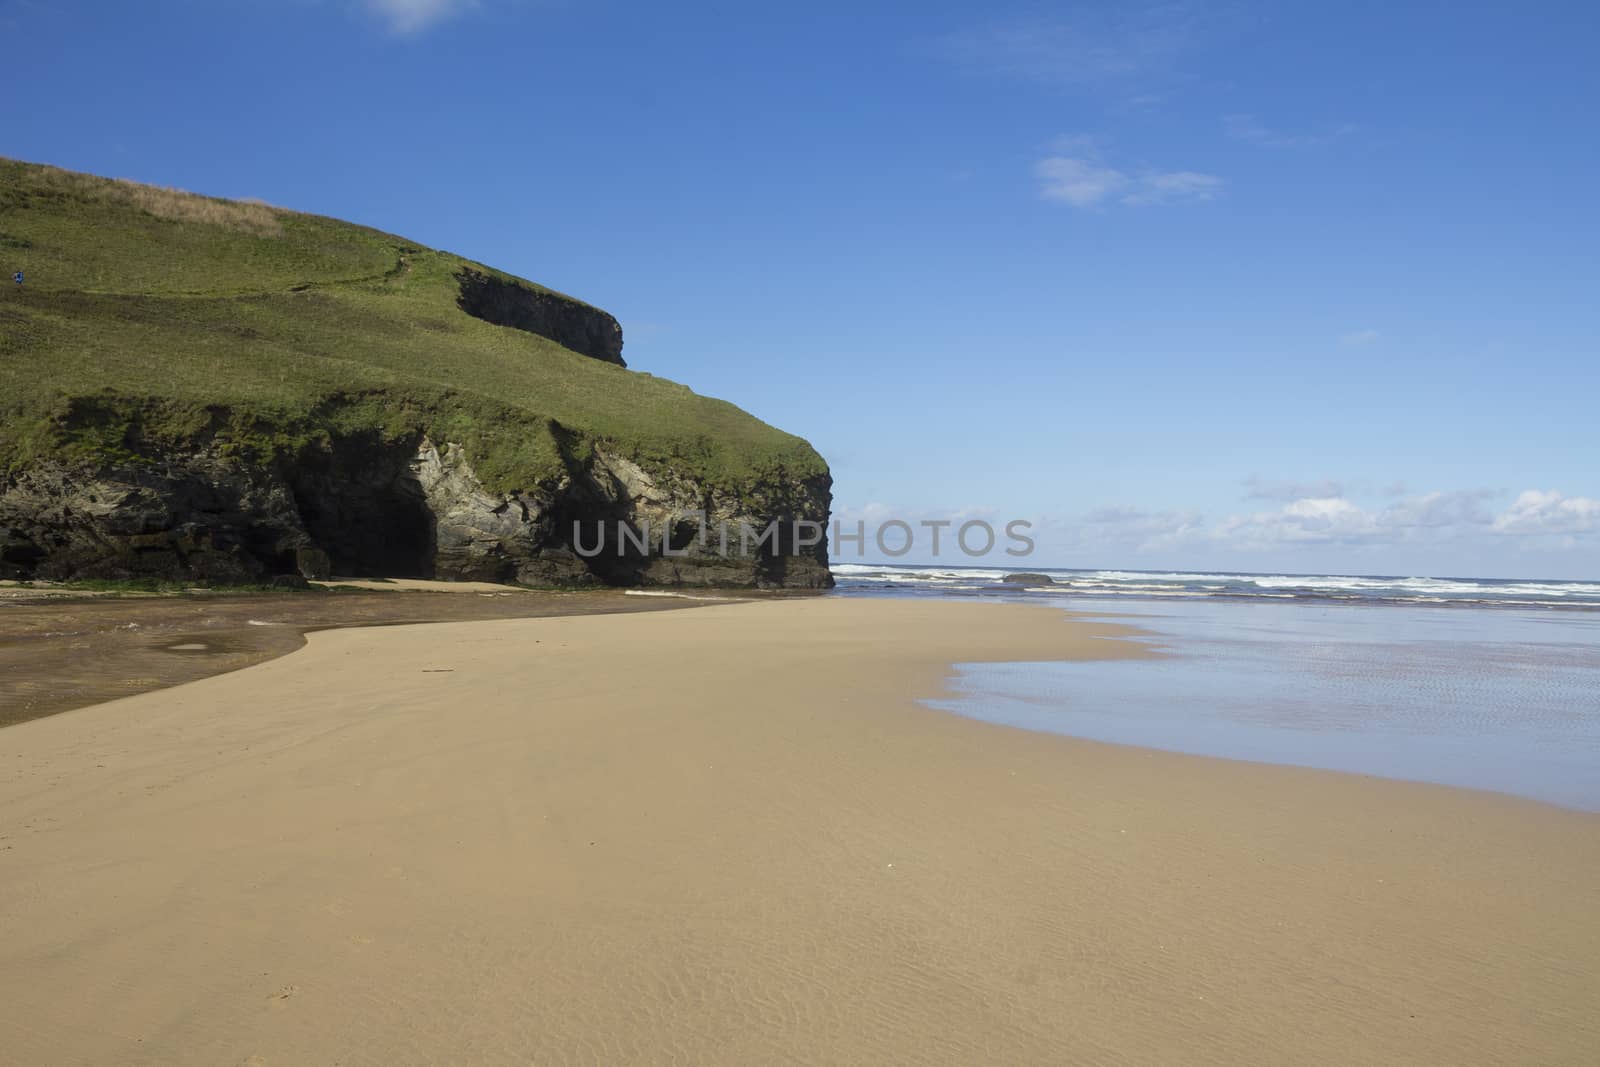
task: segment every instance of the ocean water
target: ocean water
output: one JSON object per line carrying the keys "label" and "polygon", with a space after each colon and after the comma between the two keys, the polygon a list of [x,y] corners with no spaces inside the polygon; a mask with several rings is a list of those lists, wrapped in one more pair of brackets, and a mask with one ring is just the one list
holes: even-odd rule
{"label": "ocean water", "polygon": [[[1075,598],[1205,599],[1325,601],[1600,610],[1600,581],[1481,579],[1438,577],[1366,576],[1053,569],[1019,566],[1008,568],[835,563],[831,569],[846,592],[925,593],[939,595],[1011,595],[1019,592]],[[1019,584],[1005,581],[1007,576],[1042,574],[1047,580]]]}
{"label": "ocean water", "polygon": [[[1435,586],[1426,600],[1392,594],[1396,588],[1446,580],[1317,576],[1161,575],[1163,586],[1243,584],[1238,579],[1297,579],[1305,589],[1357,589],[1350,595],[1160,594],[1104,593],[1101,586],[1020,589],[966,576],[881,580],[843,572],[840,585],[844,595],[988,596],[1050,604],[1138,626],[1164,655],[1160,660],[959,665],[954,699],[928,702],[941,709],[1015,727],[1204,755],[1304,766],[1498,791],[1579,809],[1600,811],[1600,598],[1600,584],[1447,580],[1462,591],[1443,595]],[[1130,581],[1108,576],[1135,572],[1082,572],[1104,582]]]}

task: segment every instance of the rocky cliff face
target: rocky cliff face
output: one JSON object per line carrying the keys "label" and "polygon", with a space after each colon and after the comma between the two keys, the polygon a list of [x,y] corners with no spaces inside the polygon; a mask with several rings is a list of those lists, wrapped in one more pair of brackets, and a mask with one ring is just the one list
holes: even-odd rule
{"label": "rocky cliff face", "polygon": [[460,286],[459,307],[470,315],[497,325],[518,329],[544,337],[578,353],[621,366],[626,366],[621,354],[623,345],[622,329],[617,320],[606,312],[553,292],[533,288],[508,278],[502,278],[465,268],[456,276]]}
{"label": "rocky cliff face", "polygon": [[402,237],[328,218],[200,197],[0,158],[0,221],[29,283],[0,297],[0,577],[153,577],[221,583],[328,574],[489,578],[527,582],[828,584],[821,540],[784,524],[826,522],[830,484],[825,462],[807,442],[681,384],[623,369],[621,327],[607,312],[525,280]]}
{"label": "rocky cliff face", "polygon": [[649,468],[597,445],[569,463],[566,475],[528,491],[497,495],[483,488],[462,446],[421,435],[383,441],[376,433],[334,438],[267,461],[244,456],[215,441],[133,455],[118,463],[87,468],[53,460],[0,480],[0,578],[154,578],[224,582],[267,582],[278,576],[412,576],[546,584],[711,585],[818,588],[831,586],[825,541],[808,543],[828,518],[830,478],[792,479],[779,474],[738,487],[706,485],[663,468]]}

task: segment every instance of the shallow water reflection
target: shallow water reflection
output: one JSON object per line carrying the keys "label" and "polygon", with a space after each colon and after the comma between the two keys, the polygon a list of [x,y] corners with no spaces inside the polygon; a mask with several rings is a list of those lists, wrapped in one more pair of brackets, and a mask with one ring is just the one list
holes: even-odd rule
{"label": "shallow water reflection", "polygon": [[1355,605],[1167,601],[1117,604],[1118,620],[1144,626],[1171,655],[1160,661],[962,665],[955,687],[959,698],[928,703],[967,716],[1042,731],[1207,755],[1307,766],[1501,791],[1588,810],[1600,810],[1600,614]]}

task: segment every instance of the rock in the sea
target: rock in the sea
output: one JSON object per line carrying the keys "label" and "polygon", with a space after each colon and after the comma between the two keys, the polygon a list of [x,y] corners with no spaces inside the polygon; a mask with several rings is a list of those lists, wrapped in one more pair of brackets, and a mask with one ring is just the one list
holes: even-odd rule
{"label": "rock in the sea", "polygon": [[1049,585],[1054,583],[1050,576],[1041,573],[1027,572],[1018,572],[1004,575],[999,581],[1006,584],[1029,585]]}

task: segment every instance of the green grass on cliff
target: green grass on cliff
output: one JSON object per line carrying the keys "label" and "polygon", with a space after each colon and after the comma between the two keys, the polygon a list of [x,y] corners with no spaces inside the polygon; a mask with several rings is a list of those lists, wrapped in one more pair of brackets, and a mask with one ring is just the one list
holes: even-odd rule
{"label": "green grass on cliff", "polygon": [[[419,431],[464,444],[479,475],[492,490],[526,488],[561,475],[563,454],[602,443],[638,460],[670,462],[675,470],[731,485],[779,472],[804,478],[826,469],[810,446],[722,401],[700,396],[682,385],[581,356],[539,336],[481,321],[458,309],[456,274],[469,262],[368,228],[248,202],[218,200],[0,159],[0,461],[0,474],[51,456],[97,462],[128,460],[147,443],[179,442],[213,434],[226,448],[291,449],[322,434],[375,429],[396,436]],[[17,268],[27,272],[21,290],[8,280]]]}

